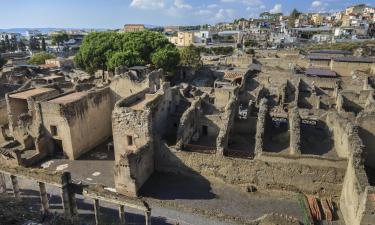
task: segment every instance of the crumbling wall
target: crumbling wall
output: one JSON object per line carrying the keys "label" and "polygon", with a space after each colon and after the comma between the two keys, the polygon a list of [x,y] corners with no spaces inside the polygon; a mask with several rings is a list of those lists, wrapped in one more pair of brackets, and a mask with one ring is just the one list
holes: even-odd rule
{"label": "crumbling wall", "polygon": [[338,115],[340,114],[333,112],[328,114],[326,119],[326,123],[330,130],[333,134],[333,138],[335,146],[335,149],[339,157],[345,158],[349,157],[352,151],[349,141],[350,140],[350,136],[353,135],[354,130],[354,126],[353,125],[349,120],[344,118]]}
{"label": "crumbling wall", "polygon": [[0,100],[0,123],[1,125],[8,124],[8,119],[7,106],[5,98],[4,100]]}
{"label": "crumbling wall", "polygon": [[184,145],[188,144],[194,134],[198,131],[200,122],[199,119],[202,113],[201,108],[201,104],[202,100],[199,96],[195,101],[193,101],[191,105],[183,114],[180,120],[180,122],[177,133],[177,139],[176,148],[180,150],[182,149]]}
{"label": "crumbling wall", "polygon": [[222,108],[226,107],[231,98],[235,95],[234,90],[234,88],[232,89],[219,88],[215,88],[214,95],[215,93],[215,101],[214,103],[217,108]]}
{"label": "crumbling wall", "polygon": [[334,161],[311,158],[295,158],[273,157],[260,158],[254,160],[224,157],[217,155],[209,155],[198,153],[176,151],[166,145],[162,145],[159,152],[155,152],[156,170],[163,172],[178,173],[189,175],[199,174],[209,179],[218,179],[226,183],[242,187],[255,186],[259,190],[283,190],[301,192],[326,196],[332,195],[339,196],[342,187],[342,183],[345,175],[346,161]]}
{"label": "crumbling wall", "polygon": [[298,108],[293,108],[289,116],[290,142],[290,154],[295,155],[300,155],[301,153],[301,129],[300,125],[301,123],[301,119],[299,113]]}
{"label": "crumbling wall", "polygon": [[45,127],[49,132],[52,137],[54,135],[52,129],[57,129],[57,135],[54,136],[54,139],[61,140],[64,152],[68,157],[70,159],[76,159],[85,153],[101,143],[111,136],[111,97],[109,88],[99,90],[90,92],[85,96],[78,100],[64,104],[59,104],[51,102],[41,102],[41,114],[43,123]]}
{"label": "crumbling wall", "polygon": [[363,112],[358,115],[356,122],[358,124],[359,128],[359,134],[365,146],[365,165],[373,169],[375,169],[375,112],[368,113],[364,112]]}
{"label": "crumbling wall", "polygon": [[138,195],[138,191],[141,187],[147,180],[154,170],[154,158],[152,149],[150,149],[148,145],[146,145],[139,148],[135,151],[126,152],[122,154],[116,163],[114,168],[115,184],[116,191],[127,196],[135,197]]}
{"label": "crumbling wall", "polygon": [[228,144],[229,135],[233,126],[234,122],[235,116],[237,112],[238,105],[236,97],[233,96],[230,100],[225,108],[225,111],[223,117],[222,116],[223,121],[222,125],[220,127],[220,131],[216,141],[217,154],[219,155],[223,155],[226,148],[227,148]]}
{"label": "crumbling wall", "polygon": [[357,225],[362,225],[372,224],[375,219],[375,210],[371,204],[371,201],[375,201],[371,197],[375,192],[375,188],[369,186],[368,179],[364,167],[363,153],[364,149],[363,143],[358,134],[358,130],[354,127],[347,127],[348,136],[348,140],[345,144],[350,151],[348,157],[349,158],[340,199],[340,208],[346,224]]}
{"label": "crumbling wall", "polygon": [[256,133],[255,138],[255,156],[257,157],[261,156],[262,153],[264,148],[264,139],[265,133],[266,121],[268,114],[268,103],[267,99],[263,98],[260,103],[259,106],[258,118],[257,125]]}
{"label": "crumbling wall", "polygon": [[365,72],[366,71],[370,71],[373,63],[367,63],[349,62],[341,62],[332,60],[331,63],[331,70],[334,71],[341,76],[352,76],[352,72],[355,71],[361,71]]}
{"label": "crumbling wall", "polygon": [[158,70],[150,73],[145,76],[143,80],[133,79],[129,76],[129,72],[122,74],[116,76],[111,82],[110,87],[112,94],[112,104],[114,104],[121,99],[126,98],[135,94],[143,91],[147,89],[154,91],[158,90],[160,87],[161,83],[160,83],[163,78],[163,70]]}

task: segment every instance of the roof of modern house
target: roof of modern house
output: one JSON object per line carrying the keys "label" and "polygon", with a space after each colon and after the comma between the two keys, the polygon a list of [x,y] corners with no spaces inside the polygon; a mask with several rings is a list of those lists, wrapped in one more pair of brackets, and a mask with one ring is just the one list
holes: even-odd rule
{"label": "roof of modern house", "polygon": [[312,50],[311,49],[310,54],[336,54],[351,55],[352,53],[351,51],[339,50],[338,50],[323,49],[319,50]]}
{"label": "roof of modern house", "polygon": [[332,71],[328,69],[312,68],[308,68],[307,70],[306,68],[305,75],[310,76],[329,77],[335,77],[337,76],[336,72]]}
{"label": "roof of modern house", "polygon": [[365,57],[356,57],[352,56],[354,57],[337,57],[333,58],[334,61],[341,62],[350,62],[367,63],[373,63],[375,62],[375,58]]}

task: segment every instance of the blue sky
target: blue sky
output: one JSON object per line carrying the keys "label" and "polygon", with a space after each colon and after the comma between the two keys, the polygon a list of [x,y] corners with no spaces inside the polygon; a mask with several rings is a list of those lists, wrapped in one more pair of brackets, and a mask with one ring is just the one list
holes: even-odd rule
{"label": "blue sky", "polygon": [[350,0],[7,0],[9,1],[1,0],[1,9],[0,28],[29,28],[36,27],[79,28],[120,28],[126,23],[141,23],[153,25],[186,25],[230,21],[235,18],[246,17],[244,18],[254,17],[265,11],[289,13],[294,7],[303,12],[316,11],[338,11],[352,4],[365,3],[370,5],[373,0],[364,0],[360,1]]}

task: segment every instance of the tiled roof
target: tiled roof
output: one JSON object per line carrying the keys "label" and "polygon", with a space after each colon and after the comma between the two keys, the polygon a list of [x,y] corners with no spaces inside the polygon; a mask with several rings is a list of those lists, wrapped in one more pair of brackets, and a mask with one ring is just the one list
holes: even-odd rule
{"label": "tiled roof", "polygon": [[226,71],[224,75],[224,78],[229,79],[235,79],[243,77],[245,73],[244,72],[234,71]]}
{"label": "tiled roof", "polygon": [[365,57],[337,57],[333,58],[334,61],[343,62],[351,62],[368,63],[373,63],[375,62],[375,58]]}
{"label": "tiled roof", "polygon": [[326,69],[314,68],[308,68],[307,70],[306,68],[305,75],[310,76],[329,77],[335,77],[337,76],[336,72]]}

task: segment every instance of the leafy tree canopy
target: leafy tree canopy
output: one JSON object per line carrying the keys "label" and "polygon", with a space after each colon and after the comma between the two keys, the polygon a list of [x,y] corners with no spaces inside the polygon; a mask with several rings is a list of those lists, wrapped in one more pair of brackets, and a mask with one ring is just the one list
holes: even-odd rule
{"label": "leafy tree canopy", "polygon": [[55,45],[57,44],[58,45],[62,44],[64,41],[68,41],[69,39],[69,35],[66,33],[60,33],[52,35],[52,44]]}
{"label": "leafy tree canopy", "polygon": [[0,56],[0,68],[1,68],[6,64],[6,60],[5,59],[1,57],[1,54]]}
{"label": "leafy tree canopy", "polygon": [[35,54],[30,58],[32,59],[28,60],[28,64],[36,65],[40,65],[45,64],[45,60],[55,58],[55,56],[46,52],[40,52]]}
{"label": "leafy tree canopy", "polygon": [[170,70],[178,65],[179,56],[176,56],[177,48],[169,42],[167,38],[162,34],[155,32],[145,30],[143,31],[124,33],[106,32],[98,32],[92,33],[85,37],[79,51],[74,58],[77,66],[82,68],[88,72],[92,73],[99,69],[104,70],[113,70],[117,67],[123,65],[128,66],[152,64],[166,70]]}
{"label": "leafy tree canopy", "polygon": [[190,45],[190,46],[182,48],[180,51],[181,62],[180,62],[182,66],[190,66],[194,68],[199,68],[202,64],[200,52],[201,52],[199,48],[192,45]]}

